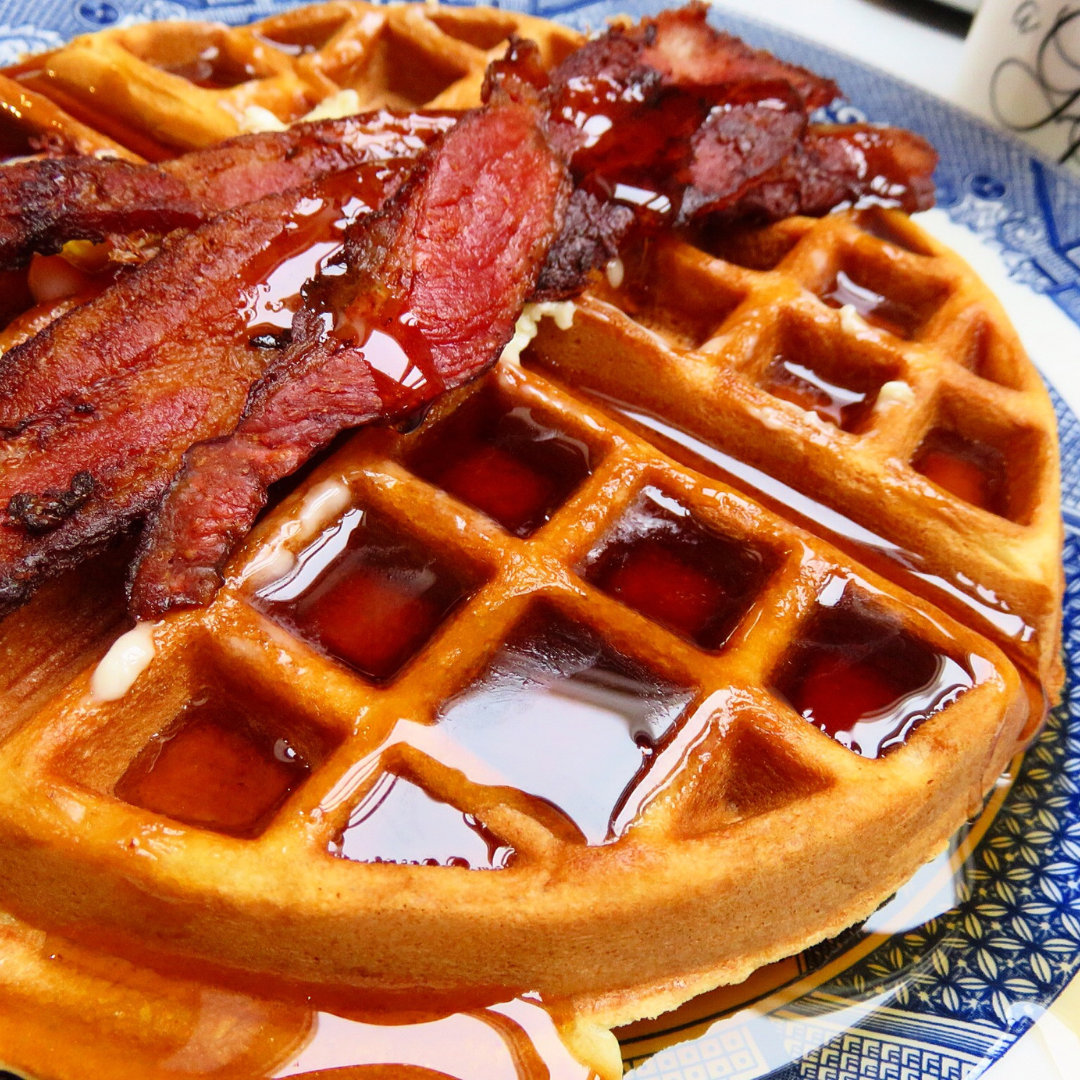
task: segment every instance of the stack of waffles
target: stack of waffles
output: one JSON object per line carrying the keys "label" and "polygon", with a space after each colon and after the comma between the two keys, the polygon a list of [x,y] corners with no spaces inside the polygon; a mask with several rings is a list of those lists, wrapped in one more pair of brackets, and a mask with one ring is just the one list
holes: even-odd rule
{"label": "stack of waffles", "polygon": [[[643,241],[621,255],[577,302],[527,307],[511,346],[487,378],[442,400],[416,428],[357,434],[279,500],[236,556],[214,605],[138,631],[145,669],[124,694],[105,691],[98,661],[124,627],[119,554],[53,583],[1,625],[0,903],[14,914],[1,926],[0,1059],[40,1077],[165,1075],[176,1054],[207,1054],[201,1075],[276,1076],[311,1034],[313,1008],[370,1020],[373,1001],[417,1013],[465,1008],[543,1041],[539,1000],[575,1054],[603,1077],[618,1072],[606,1028],[661,1011],[839,931],[871,913],[970,817],[1060,690],[1061,531],[1054,410],[999,305],[963,262],[899,213],[878,208],[740,232]],[[39,150],[42,138],[82,151],[159,159],[262,123],[288,123],[346,91],[353,106],[466,108],[477,100],[484,67],[512,33],[538,40],[549,65],[575,45],[572,32],[509,12],[334,2],[240,28],[170,23],[99,33],[11,69],[2,84],[10,154]],[[214,1043],[203,1002],[222,996]],[[580,1075],[551,1048],[553,1075]],[[520,1047],[509,1075],[534,1076]]]}

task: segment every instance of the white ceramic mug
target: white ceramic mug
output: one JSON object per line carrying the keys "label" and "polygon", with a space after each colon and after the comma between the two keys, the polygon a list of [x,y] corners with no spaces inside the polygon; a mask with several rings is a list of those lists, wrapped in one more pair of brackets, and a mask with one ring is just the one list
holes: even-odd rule
{"label": "white ceramic mug", "polygon": [[984,0],[966,41],[955,100],[991,122],[1022,136],[1049,157],[1080,170],[1080,0]]}

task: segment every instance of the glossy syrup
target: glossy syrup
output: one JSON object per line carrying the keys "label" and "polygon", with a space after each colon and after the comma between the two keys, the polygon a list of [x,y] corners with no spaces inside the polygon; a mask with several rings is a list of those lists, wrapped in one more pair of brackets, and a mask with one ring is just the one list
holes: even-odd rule
{"label": "glossy syrup", "polygon": [[169,64],[160,61],[154,65],[161,70],[184,79],[201,88],[211,90],[227,90],[258,77],[259,73],[252,64],[240,61],[215,45],[208,45],[197,54],[185,60]]}
{"label": "glossy syrup", "polygon": [[395,531],[370,511],[353,509],[301,553],[291,574],[256,594],[256,605],[292,632],[371,679],[379,681],[391,678],[422,648],[449,613],[469,593],[471,585],[432,554]]}
{"label": "glossy syrup", "polygon": [[832,283],[821,296],[825,303],[835,308],[852,307],[869,324],[901,338],[908,339],[915,335],[925,320],[922,312],[914,307],[878,292],[868,284],[858,281],[845,270],[840,270]]}
{"label": "glossy syrup", "polygon": [[425,439],[409,459],[409,466],[419,475],[480,510],[517,536],[526,537],[546,522],[591,471],[590,450],[584,443],[545,423],[532,408],[502,401],[490,388],[477,395]]}
{"label": "glossy syrup", "polygon": [[875,609],[849,586],[834,589],[835,581],[825,591],[840,594],[830,601],[824,600],[774,676],[773,690],[810,722],[859,755],[874,759],[903,744],[923,721],[957,699],[975,683],[971,672],[951,657],[934,651],[904,630],[897,619]]}
{"label": "glossy syrup", "polygon": [[931,431],[917,450],[911,465],[934,483],[960,499],[976,507],[998,515],[1005,515],[1007,511],[1007,476],[1004,455],[993,447],[981,442],[963,437],[949,430],[939,428]]}
{"label": "glossy syrup", "polygon": [[361,1019],[351,1019],[325,1012],[318,1015],[312,1039],[293,1059],[273,1073],[274,1077],[305,1076],[348,1065],[369,1066],[392,1064],[400,1067],[392,1073],[372,1073],[387,1080],[464,1080],[595,1080],[595,1074],[570,1056],[549,1014],[536,997],[526,996],[480,1008],[418,1017],[414,1014],[368,1013]]}
{"label": "glossy syrup", "polygon": [[124,801],[186,824],[238,836],[256,836],[287,796],[306,779],[310,767],[284,737],[272,735],[241,709],[237,702],[217,692],[210,692],[189,706],[142,750],[113,789],[116,796]]}
{"label": "glossy syrup", "polygon": [[335,275],[342,271],[335,261],[342,249],[346,229],[351,222],[380,205],[393,172],[387,165],[365,165],[326,177],[314,185],[310,194],[299,201],[287,220],[283,230],[269,247],[249,264],[246,274],[248,284],[241,313],[248,337],[257,342],[279,340],[291,327],[293,317],[303,301],[303,286],[318,274]]}
{"label": "glossy syrup", "polygon": [[660,680],[639,663],[614,652],[586,628],[573,624],[543,604],[530,612],[476,682],[444,707],[436,727],[452,758],[444,763],[467,772],[483,769],[482,783],[508,786],[544,801],[565,815],[588,844],[600,844],[612,838],[612,821],[631,790],[641,781],[657,751],[674,730],[693,693]]}
{"label": "glossy syrup", "polygon": [[786,483],[629,402],[591,392],[614,415],[642,433],[661,450],[693,468],[716,478],[782,514],[785,518],[845,550],[860,561],[964,620],[974,618],[977,626],[1009,650],[1010,644],[1027,645],[1034,640],[1036,630],[990,589],[959,572],[948,577],[928,571],[922,557]]}
{"label": "glossy syrup", "polygon": [[870,412],[876,399],[876,391],[853,389],[832,381],[810,367],[783,356],[777,356],[767,372],[765,387],[772,395],[791,402],[844,430],[855,430]]}
{"label": "glossy syrup", "polygon": [[331,846],[331,853],[354,861],[402,863],[433,866],[449,866],[467,869],[496,869],[507,865],[514,851],[473,817],[430,795],[422,787],[403,776],[385,772],[353,813],[347,826]]}
{"label": "glossy syrup", "polygon": [[687,508],[655,488],[646,488],[613,531],[587,558],[584,570],[586,578],[622,602],[707,650],[721,649],[764,584],[770,561],[754,547],[715,533],[694,520]]}

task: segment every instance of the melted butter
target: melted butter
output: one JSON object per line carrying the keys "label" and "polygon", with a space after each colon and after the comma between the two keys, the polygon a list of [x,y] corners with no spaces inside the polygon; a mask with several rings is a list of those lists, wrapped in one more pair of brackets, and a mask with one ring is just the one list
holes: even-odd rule
{"label": "melted butter", "polygon": [[882,385],[877,395],[877,404],[880,408],[899,404],[906,405],[915,405],[915,395],[910,385],[902,380],[890,380]]}
{"label": "melted butter", "polygon": [[551,317],[558,328],[565,331],[571,328],[576,307],[573,301],[559,301],[526,304],[516,323],[513,336],[504,349],[500,359],[505,362],[515,364],[519,362],[522,351],[530,344],[538,332],[540,320],[545,317]]}
{"label": "melted butter", "polygon": [[124,697],[134,683],[155,657],[155,647],[153,635],[156,624],[145,622],[140,623],[117,639],[95,669],[91,677],[90,688],[92,699],[97,702],[114,701]]}
{"label": "melted butter", "polygon": [[306,544],[348,509],[352,501],[352,491],[342,478],[331,478],[316,485],[307,493],[297,513],[281,524],[274,535],[259,548],[242,570],[240,581],[256,589],[280,580],[289,575],[296,566],[295,548]]}

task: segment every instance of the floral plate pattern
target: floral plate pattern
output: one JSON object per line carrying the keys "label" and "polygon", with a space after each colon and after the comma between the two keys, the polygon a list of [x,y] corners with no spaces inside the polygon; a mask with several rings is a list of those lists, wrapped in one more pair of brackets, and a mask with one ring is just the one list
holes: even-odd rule
{"label": "floral plate pattern", "polygon": [[[951,244],[966,236],[969,259],[1007,284],[1006,306],[1051,386],[1060,429],[1066,584],[1064,629],[1069,679],[1066,697],[1037,741],[989,799],[983,815],[952,842],[952,847],[868,923],[781,966],[760,994],[746,989],[622,1032],[625,1059],[638,1080],[974,1080],[1020,1038],[1080,969],[1080,695],[1074,673],[1080,661],[1080,423],[1074,410],[1080,409],[1080,182],[1031,154],[1030,150],[937,98],[835,52],[740,17],[717,15],[716,21],[751,42],[836,79],[849,101],[831,112],[834,120],[865,119],[903,125],[926,135],[939,150],[938,205],[926,223]],[[284,0],[0,0],[0,65],[102,27],[163,18],[214,19],[238,25],[293,5]],[[560,19],[584,30],[619,12],[641,15],[665,6],[655,0],[513,0],[500,6]],[[1049,339],[1043,327],[1048,303],[1060,318]]]}

